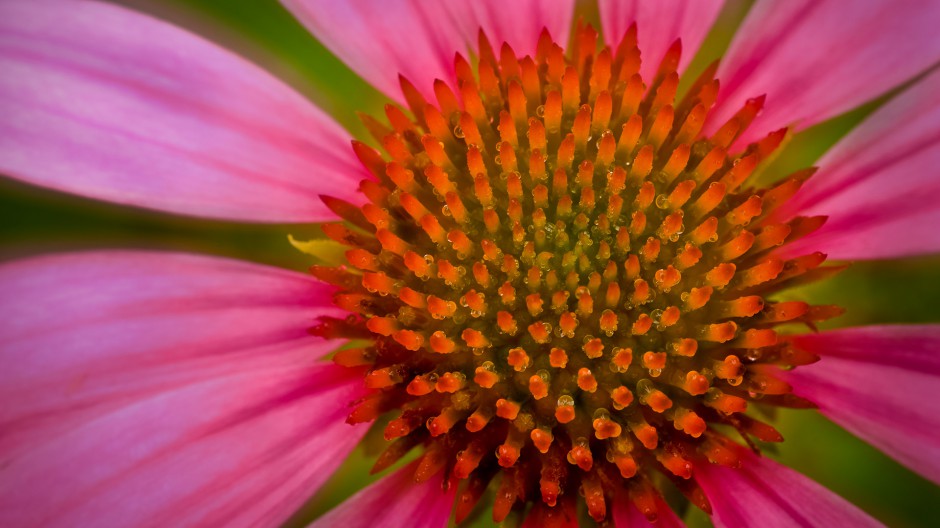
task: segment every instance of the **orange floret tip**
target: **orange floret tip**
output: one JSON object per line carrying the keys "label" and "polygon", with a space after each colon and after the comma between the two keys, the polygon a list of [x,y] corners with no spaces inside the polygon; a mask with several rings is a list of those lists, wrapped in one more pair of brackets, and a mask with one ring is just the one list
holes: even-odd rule
{"label": "orange floret tip", "polygon": [[765,103],[762,97],[747,101],[728,119],[713,116],[721,82],[715,62],[693,81],[679,77],[681,44],[676,40],[645,80],[637,37],[644,30],[632,25],[616,48],[604,47],[593,27],[579,22],[567,50],[542,31],[533,54],[520,57],[511,46],[480,31],[474,60],[454,56],[454,79],[417,86],[400,77],[405,106],[388,104],[382,118],[360,117],[380,151],[356,141],[352,149],[370,177],[358,184],[361,199],[321,197],[337,220],[321,226],[328,243],[342,247],[347,265],[328,266],[329,255],[320,255],[310,274],[335,289],[330,298],[347,316],[322,316],[306,330],[313,336],[356,343],[334,354],[334,364],[361,378],[368,395],[351,405],[350,424],[382,420],[388,446],[374,466],[385,470],[417,447],[416,480],[440,480],[458,491],[455,520],[462,522],[493,488],[493,519],[522,525],[565,526],[585,512],[599,523],[611,523],[613,505],[628,500],[651,522],[665,513],[661,485],[676,487],[699,508],[711,508],[692,468],[709,461],[730,466],[746,464],[742,449],[761,447],[753,440],[780,441],[780,433],[745,412],[753,401],[765,406],[813,407],[813,402],[792,394],[787,371],[820,359],[790,334],[842,313],[837,306],[810,306],[782,290],[829,277],[843,267],[825,266],[822,252],[804,255],[789,247],[824,224],[825,217],[794,217],[788,202],[815,171],[803,169],[766,188],[764,171],[790,133],[782,128],[749,145],[738,144]]}

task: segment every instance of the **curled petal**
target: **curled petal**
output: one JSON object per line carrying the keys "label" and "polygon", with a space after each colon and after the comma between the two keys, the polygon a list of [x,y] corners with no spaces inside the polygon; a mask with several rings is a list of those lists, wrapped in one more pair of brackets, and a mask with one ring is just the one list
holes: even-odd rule
{"label": "curled petal", "polygon": [[815,402],[825,416],[932,481],[940,484],[940,415],[927,402],[934,401],[940,381],[940,325],[913,325],[909,326],[877,326],[853,328],[800,336],[794,340],[796,345],[821,356],[820,362],[787,373],[787,380],[794,388],[795,393]]}
{"label": "curled petal", "polygon": [[0,266],[2,325],[0,333],[0,397],[5,403],[0,410],[0,524],[7,526],[124,526],[150,523],[166,526],[198,524],[240,526],[282,523],[322,484],[365,431],[345,425],[346,403],[360,396],[361,379],[349,371],[318,360],[335,345],[305,334],[312,318],[334,309],[321,307],[329,298],[327,289],[307,277],[289,272],[225,259],[147,252],[93,252],[33,258]]}
{"label": "curled petal", "polygon": [[348,134],[319,109],[260,68],[210,42],[155,18],[107,3],[92,1],[35,0],[0,4],[0,173],[37,185],[119,203],[189,215],[257,222],[315,222],[336,218],[317,197],[322,193],[355,200],[358,182],[367,174],[350,148]]}

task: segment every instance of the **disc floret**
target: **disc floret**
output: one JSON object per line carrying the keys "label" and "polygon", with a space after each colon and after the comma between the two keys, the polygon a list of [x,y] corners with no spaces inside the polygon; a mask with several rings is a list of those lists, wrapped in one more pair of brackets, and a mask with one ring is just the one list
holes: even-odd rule
{"label": "disc floret", "polygon": [[822,253],[784,260],[774,250],[822,225],[820,218],[775,219],[774,212],[813,171],[798,172],[772,188],[749,188],[746,183],[785,136],[783,129],[741,150],[733,144],[761,109],[763,98],[753,99],[710,137],[702,134],[718,89],[713,67],[706,70],[682,98],[677,100],[679,43],[670,48],[653,80],[639,76],[640,54],[631,30],[616,49],[597,49],[595,30],[581,27],[568,54],[543,32],[535,57],[518,57],[506,43],[496,52],[482,33],[476,69],[459,54],[455,61],[457,92],[442,80],[434,83],[435,102],[428,102],[406,79],[401,82],[412,118],[394,104],[387,107],[388,126],[368,117],[364,121],[386,155],[357,142],[354,149],[375,178],[361,182],[366,201],[361,209],[329,197],[325,202],[347,222],[324,225],[325,234],[346,246],[350,268],[313,267],[315,275],[340,287],[335,303],[356,315],[344,320],[324,319],[312,331],[322,335],[370,340],[369,345],[336,353],[336,363],[365,369],[365,385],[374,391],[352,411],[349,422],[369,421],[394,411],[383,432],[391,444],[375,465],[379,471],[418,445],[424,448],[415,476],[419,482],[442,474],[448,482],[461,481],[457,522],[467,515],[495,475],[501,474],[492,515],[498,521],[531,502],[531,515],[546,522],[572,514],[579,493],[595,521],[605,519],[610,501],[626,493],[650,519],[656,516],[657,481],[670,480],[698,506],[708,511],[708,500],[694,482],[694,465],[704,461],[736,465],[735,445],[721,432],[736,429],[747,440],[780,441],[777,431],[746,413],[751,402],[808,407],[774,373],[817,359],[791,347],[774,328],[783,323],[812,323],[839,313],[836,308],[770,300],[774,291],[827,274]]}

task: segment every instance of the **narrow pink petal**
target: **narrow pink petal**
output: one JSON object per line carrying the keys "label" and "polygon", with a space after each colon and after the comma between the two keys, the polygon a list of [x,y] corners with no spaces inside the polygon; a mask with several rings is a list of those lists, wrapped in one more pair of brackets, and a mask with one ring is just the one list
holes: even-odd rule
{"label": "narrow pink petal", "polygon": [[764,457],[759,457],[742,448],[739,453],[742,468],[736,469],[718,465],[706,464],[696,467],[694,476],[709,498],[713,511],[712,520],[717,528],[808,528],[813,527],[824,528],[843,526],[857,528],[882,526],[883,525],[849,502],[798,472]]}
{"label": "narrow pink petal", "polygon": [[599,7],[605,42],[612,47],[616,47],[632,24],[636,23],[638,43],[642,55],[641,76],[648,81],[653,78],[661,60],[669,48],[676,39],[681,39],[683,48],[679,68],[680,73],[688,66],[721,10],[724,0],[701,0],[690,2],[683,0],[659,0],[654,2],[635,0],[599,0]]}
{"label": "narrow pink petal", "polygon": [[504,42],[508,43],[519,56],[529,55],[534,57],[539,37],[543,29],[547,29],[556,42],[567,45],[574,9],[575,0],[518,0],[510,2],[495,0],[484,0],[464,3],[450,2],[450,8],[468,42],[472,43],[472,49],[476,50],[478,33],[481,28],[494,46],[499,46]]}
{"label": "narrow pink petal", "polygon": [[418,463],[414,462],[363,489],[312,523],[310,528],[396,528],[406,526],[410,528],[443,528],[448,525],[457,486],[451,485],[447,491],[442,489],[442,474],[419,484],[414,482],[413,476]]}
{"label": "narrow pink petal", "polygon": [[319,200],[320,193],[353,198],[359,181],[367,174],[350,149],[348,134],[320,110],[262,69],[214,44],[154,18],[115,5],[94,1],[33,0],[0,4],[0,173],[35,184],[114,202],[190,215],[260,222],[312,222],[336,218]]}
{"label": "narrow pink petal", "polygon": [[829,219],[821,229],[787,247],[788,252],[794,254],[821,251],[836,259],[871,259],[935,253],[940,249],[940,180],[937,169],[940,165],[940,70],[926,77],[876,111],[828,152],[817,164],[822,168],[781,211],[782,216],[808,215],[828,215]]}
{"label": "narrow pink petal", "polygon": [[94,252],[33,258],[0,266],[0,310],[5,315],[0,323],[0,400],[0,520],[3,526],[252,525],[281,523],[323,483],[365,431],[345,425],[346,404],[360,395],[361,380],[353,373],[318,359],[336,345],[305,334],[315,316],[336,312],[323,306],[330,290],[302,274],[224,259],[155,252]]}
{"label": "narrow pink petal", "polygon": [[930,0],[912,0],[904,2],[877,0],[847,4],[838,0],[793,0],[782,2],[756,2],[735,37],[718,71],[721,87],[715,113],[710,118],[708,126],[713,131],[726,121],[750,98],[767,94],[765,109],[738,144],[744,144],[778,128],[794,124],[799,128],[805,128],[846,111],[885,92],[921,72],[940,59],[940,39],[936,39],[936,29],[940,23],[940,3]]}
{"label": "narrow pink petal", "polygon": [[652,524],[626,496],[621,499],[614,502],[612,506],[612,510],[613,520],[615,528],[684,528],[685,524],[677,517],[669,505],[661,499],[657,499],[657,520]]}
{"label": "narrow pink petal", "polygon": [[534,54],[538,37],[544,26],[558,42],[566,43],[571,23],[574,0],[520,0],[509,2],[497,0],[477,0],[473,2],[423,2],[419,0],[338,2],[322,0],[280,0],[284,5],[328,48],[361,76],[391,98],[404,102],[400,89],[399,75],[406,77],[431,101],[435,101],[432,88],[434,79],[454,82],[454,56],[457,51],[467,57],[467,50],[475,50],[479,31],[483,29],[495,47],[507,41],[518,55]]}
{"label": "narrow pink petal", "polygon": [[940,416],[933,405],[940,385],[940,325],[917,326],[878,326],[854,328],[799,336],[794,343],[823,357],[820,362],[788,372],[786,380],[794,386],[794,392],[818,404],[822,413],[849,431],[872,444],[911,469],[940,484]]}

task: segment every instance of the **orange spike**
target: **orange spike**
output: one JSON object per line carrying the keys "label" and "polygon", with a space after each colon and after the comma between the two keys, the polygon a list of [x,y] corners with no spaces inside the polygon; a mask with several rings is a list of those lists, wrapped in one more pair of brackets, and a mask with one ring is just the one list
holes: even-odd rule
{"label": "orange spike", "polygon": [[623,93],[620,106],[620,114],[623,116],[632,116],[636,115],[645,90],[645,86],[642,79],[639,74],[634,74],[629,79]]}
{"label": "orange spike", "polygon": [[531,57],[526,56],[520,61],[521,79],[523,88],[526,96],[529,102],[535,101],[539,101],[541,96],[541,81],[538,74],[538,68]]}
{"label": "orange spike", "polygon": [[664,105],[657,113],[649,132],[647,136],[647,140],[652,146],[654,150],[658,150],[671,130],[674,119],[674,108],[670,105]]}
{"label": "orange spike", "polygon": [[485,348],[491,345],[490,344],[489,340],[480,332],[474,329],[467,328],[462,331],[461,337],[468,346],[472,348]]}
{"label": "orange spike", "polygon": [[640,397],[640,402],[648,406],[655,412],[662,413],[672,407],[673,404],[672,400],[661,391],[657,389],[651,389],[646,395]]}
{"label": "orange spike", "polygon": [[652,327],[653,321],[647,314],[641,314],[634,323],[631,332],[635,335],[644,335]]}
{"label": "orange spike", "polygon": [[406,389],[407,393],[414,396],[421,396],[426,395],[434,391],[434,383],[425,375],[420,376],[416,376],[408,385]]}
{"label": "orange spike", "polygon": [[621,410],[629,406],[632,402],[634,398],[633,394],[626,386],[619,386],[612,391],[611,396],[613,401],[614,409]]}
{"label": "orange spike", "polygon": [[738,258],[749,250],[755,239],[755,235],[749,231],[745,230],[730,241],[718,248],[719,256],[722,260],[733,260]]}
{"label": "orange spike", "polygon": [[686,309],[693,311],[698,309],[705,305],[709,300],[714,290],[712,286],[706,286],[701,288],[692,288],[689,292],[687,299],[685,300],[686,304]]}
{"label": "orange spike", "polygon": [[551,324],[544,322],[539,322],[531,324],[528,328],[528,331],[534,340],[538,343],[543,344],[549,342],[551,339]]}
{"label": "orange spike", "polygon": [[393,339],[407,349],[413,351],[417,351],[423,346],[424,340],[423,336],[422,336],[416,332],[409,330],[400,330],[392,334]]}
{"label": "orange spike", "polygon": [[654,281],[658,289],[664,292],[669,292],[671,288],[678,284],[681,279],[681,273],[671,265],[670,265],[663,269],[657,270],[654,275]]}
{"label": "orange spike", "polygon": [[530,359],[524,349],[516,347],[509,350],[507,358],[507,363],[514,368],[515,371],[521,372],[528,368],[530,364]]}
{"label": "orange spike", "polygon": [[575,417],[574,400],[569,396],[563,396],[559,398],[556,406],[555,417],[559,423],[564,424],[571,422]]}
{"label": "orange spike", "polygon": [[[465,426],[466,429],[471,432],[477,432],[483,429],[492,418],[492,413],[488,410],[479,407],[467,420]],[[481,367],[477,369],[479,377],[479,370]],[[481,382],[477,381],[478,385]],[[482,383],[481,386],[485,386]]]}
{"label": "orange spike", "polygon": [[689,234],[690,240],[697,245],[702,245],[708,242],[713,242],[717,241],[717,237],[718,219],[713,216],[704,221]]}
{"label": "orange spike", "polygon": [[738,274],[737,287],[742,288],[746,288],[759,285],[774,279],[783,271],[785,264],[781,259],[775,257],[771,257],[750,268],[743,270]]}
{"label": "orange spike", "polygon": [[549,387],[546,379],[537,374],[530,377],[528,384],[529,390],[535,400],[539,400],[547,396],[548,394]]}
{"label": "orange spike", "polygon": [[547,93],[545,101],[543,115],[544,125],[548,132],[553,136],[557,136],[561,127],[562,109],[562,94],[554,90]]}
{"label": "orange spike", "polygon": [[561,369],[566,367],[568,360],[567,353],[563,349],[557,348],[552,348],[550,352],[549,360],[552,367]]}
{"label": "orange spike", "polygon": [[440,376],[437,381],[435,387],[435,391],[442,393],[454,393],[461,389],[465,386],[466,380],[465,375],[460,372],[447,372]]}
{"label": "orange spike", "polygon": [[666,178],[667,183],[671,182],[686,168],[691,154],[691,150],[688,144],[679,144],[673,151],[663,168],[662,171]]}
{"label": "orange spike", "polygon": [[761,158],[756,154],[752,154],[735,161],[731,169],[721,180],[731,192],[735,190],[753,173]]}
{"label": "orange spike", "polygon": [[547,454],[554,439],[550,429],[535,428],[530,433],[530,438],[532,439],[533,443],[540,453]]}
{"label": "orange spike", "polygon": [[[606,309],[601,315],[599,323],[599,326],[602,332],[611,337],[615,331],[616,332],[618,325],[618,317],[612,310]],[[613,282],[610,286],[617,286]],[[608,287],[608,292],[611,290]],[[619,291],[618,296],[619,298]]]}
{"label": "orange spike", "polygon": [[603,90],[598,95],[594,103],[592,122],[591,128],[594,134],[598,134],[606,130],[610,122],[612,112],[613,102],[610,94],[607,90]]}
{"label": "orange spike", "polygon": [[703,340],[722,343],[729,341],[734,337],[738,326],[733,322],[729,322],[707,325],[701,328],[700,334],[699,338]]}
{"label": "orange spike", "polygon": [[567,456],[569,463],[576,465],[584,471],[589,471],[593,465],[592,453],[588,445],[579,445],[575,444],[569,452]]}
{"label": "orange spike", "polygon": [[454,351],[457,345],[451,340],[441,331],[435,331],[431,336],[429,340],[431,348],[434,351],[441,354],[448,354]]}
{"label": "orange spike", "polygon": [[722,302],[719,306],[719,313],[724,317],[750,317],[758,313],[763,309],[764,303],[762,297],[756,296],[747,296],[738,298],[731,301]]}
{"label": "orange spike", "polygon": [[611,438],[615,438],[620,436],[622,432],[621,425],[609,418],[600,417],[594,420],[592,424],[595,431],[595,437],[600,440],[605,440]]}
{"label": "orange spike", "polygon": [[702,258],[703,254],[701,250],[691,244],[686,244],[681,251],[676,257],[675,262],[675,267],[680,271],[693,267]]}
{"label": "orange spike", "polygon": [[699,103],[689,112],[676,135],[674,144],[690,143],[696,139],[704,124],[707,113],[707,107],[703,104]]}
{"label": "orange spike", "polygon": [[651,145],[644,145],[640,150],[634,159],[630,172],[630,177],[636,180],[641,180],[647,177],[650,173],[652,169],[654,150]]}
{"label": "orange spike", "polygon": [[514,420],[518,415],[521,408],[519,404],[507,399],[502,398],[496,401],[496,414],[501,418],[509,420]]}
{"label": "orange spike", "polygon": [[678,341],[675,345],[675,352],[681,356],[692,357],[695,355],[698,347],[698,342],[694,339],[688,338],[684,338]]}
{"label": "orange spike", "polygon": [[703,394],[708,390],[709,386],[708,378],[693,370],[688,372],[682,384],[682,388],[692,395],[699,395]]}
{"label": "orange spike", "polygon": [[706,273],[705,279],[708,284],[716,288],[722,288],[728,284],[735,274],[736,266],[730,263],[722,263]]}
{"label": "orange spike", "polygon": [[692,175],[700,182],[708,180],[723,164],[728,153],[721,147],[714,147],[702,160],[694,170]]}
{"label": "orange spike", "polygon": [[670,306],[665,309],[661,315],[659,325],[662,327],[668,327],[672,326],[677,323],[680,317],[681,313],[678,307],[674,306]]}
{"label": "orange spike", "polygon": [[366,375],[364,383],[367,388],[372,389],[381,389],[395,385],[403,381],[397,366],[384,368],[373,370]]}
{"label": "orange spike", "polygon": [[424,149],[431,163],[444,167],[452,168],[453,164],[447,155],[442,142],[434,136],[430,135],[424,135],[421,139]]}
{"label": "orange spike", "polygon": [[778,337],[775,331],[771,329],[750,329],[740,336],[734,341],[733,345],[743,348],[753,349],[771,346],[777,343]]}
{"label": "orange spike", "polygon": [[600,358],[603,354],[604,346],[602,340],[598,338],[594,338],[589,340],[581,347],[587,357],[593,359]]}
{"label": "orange spike", "polygon": [[445,197],[447,205],[447,210],[452,218],[460,223],[465,223],[467,219],[467,211],[457,192],[449,192]]}
{"label": "orange spike", "polygon": [[668,206],[674,210],[681,208],[689,199],[696,184],[694,180],[685,180],[676,185],[672,192],[668,195]]}
{"label": "orange spike", "polygon": [[655,428],[644,422],[639,422],[637,423],[631,423],[630,426],[631,430],[644,447],[650,450],[655,449],[658,442],[658,435]]}

